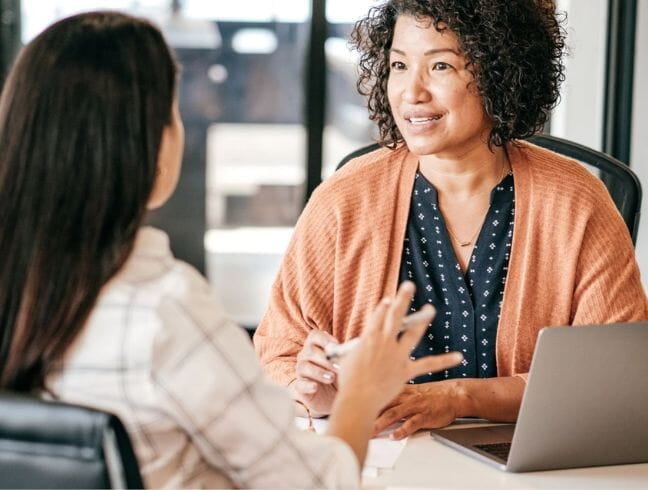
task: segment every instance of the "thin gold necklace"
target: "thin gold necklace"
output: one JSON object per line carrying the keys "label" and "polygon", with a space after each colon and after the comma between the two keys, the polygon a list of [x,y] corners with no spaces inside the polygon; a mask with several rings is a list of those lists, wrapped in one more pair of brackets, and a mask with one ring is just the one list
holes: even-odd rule
{"label": "thin gold necklace", "polygon": [[472,237],[467,241],[461,241],[452,231],[449,226],[445,225],[451,237],[459,246],[463,248],[468,246],[472,244],[474,240],[477,236],[482,227],[483,221],[485,219],[488,209],[488,208],[482,219],[478,227]]}
{"label": "thin gold necklace", "polygon": [[[450,236],[459,246],[463,248],[467,247],[472,244],[475,239],[478,235],[482,227],[490,206],[489,204],[482,218],[479,222],[479,224],[476,230],[472,236],[468,241],[463,241],[458,238],[451,230],[450,226],[446,222],[446,228]],[[504,163],[502,172],[498,180],[496,185],[499,185],[503,178],[506,173],[506,163]],[[483,194],[484,193],[480,193],[475,195],[471,197]]]}

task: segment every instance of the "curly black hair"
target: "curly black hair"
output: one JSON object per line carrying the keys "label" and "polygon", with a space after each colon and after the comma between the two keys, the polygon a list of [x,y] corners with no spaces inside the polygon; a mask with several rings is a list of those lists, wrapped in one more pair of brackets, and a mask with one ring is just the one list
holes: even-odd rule
{"label": "curly black hair", "polygon": [[554,0],[388,0],[382,4],[371,8],[366,16],[355,24],[351,36],[351,47],[360,53],[358,89],[361,94],[367,96],[370,119],[378,123],[379,143],[392,148],[402,141],[402,136],[395,123],[387,97],[387,83],[390,69],[388,57],[398,15],[407,15],[423,20],[429,20],[438,31],[448,29],[456,35],[484,104],[485,111],[493,123],[488,145],[502,146],[510,140],[527,138],[542,128],[559,99],[559,88],[564,79],[563,52],[565,48],[565,15],[556,13]]}

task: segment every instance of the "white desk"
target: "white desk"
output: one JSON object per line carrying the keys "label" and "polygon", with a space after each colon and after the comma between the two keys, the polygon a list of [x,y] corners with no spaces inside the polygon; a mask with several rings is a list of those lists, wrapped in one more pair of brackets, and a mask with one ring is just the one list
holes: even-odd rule
{"label": "white desk", "polygon": [[642,464],[600,467],[525,473],[506,473],[435,441],[426,430],[410,437],[393,470],[381,470],[377,478],[365,478],[362,486],[366,488],[416,488],[439,489],[580,489],[586,490],[605,489],[648,489],[648,463]]}

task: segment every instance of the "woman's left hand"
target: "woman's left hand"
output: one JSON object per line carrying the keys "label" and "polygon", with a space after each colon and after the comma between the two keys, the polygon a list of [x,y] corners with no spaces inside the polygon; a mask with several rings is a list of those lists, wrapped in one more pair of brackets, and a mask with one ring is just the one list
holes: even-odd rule
{"label": "woman's left hand", "polygon": [[389,426],[402,420],[402,425],[393,432],[391,437],[395,439],[402,439],[423,428],[437,428],[449,425],[458,417],[456,387],[454,380],[448,380],[415,385],[405,385],[403,390],[383,411],[377,420],[375,426],[374,433],[378,434]]}

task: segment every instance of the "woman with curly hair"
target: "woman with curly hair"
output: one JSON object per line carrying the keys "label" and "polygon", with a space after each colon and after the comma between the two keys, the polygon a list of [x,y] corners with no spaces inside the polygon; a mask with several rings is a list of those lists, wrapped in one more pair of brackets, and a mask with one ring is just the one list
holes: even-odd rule
{"label": "woman with curly hair", "polygon": [[421,342],[411,351],[412,359],[457,349],[465,358],[457,368],[413,378],[382,414],[375,427],[376,432],[395,422],[404,421],[392,436],[402,438],[421,428],[443,427],[459,417],[474,416],[500,421],[516,421],[538,331],[543,327],[637,321],[648,318],[648,306],[629,234],[602,182],[573,161],[524,141],[542,128],[558,98],[563,75],[564,31],[552,0],[391,0],[375,7],[355,25],[351,40],[360,54],[359,90],[368,97],[369,117],[377,123],[381,148],[351,161],[316,190],[301,217],[272,290],[270,304],[254,339],[266,371],[277,381],[290,387],[295,399],[320,416],[328,413],[337,391],[338,366],[324,357],[325,345],[345,341],[362,333],[368,313],[384,294],[390,294],[407,278],[418,286],[410,308],[432,303],[438,311]]}

